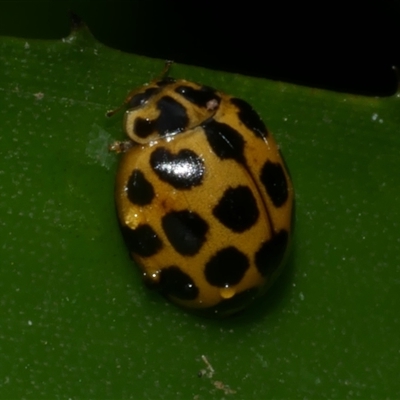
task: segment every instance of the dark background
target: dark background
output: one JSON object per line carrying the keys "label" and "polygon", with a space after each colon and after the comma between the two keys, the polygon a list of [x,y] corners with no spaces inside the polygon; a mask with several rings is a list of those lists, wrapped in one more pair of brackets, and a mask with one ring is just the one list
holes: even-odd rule
{"label": "dark background", "polygon": [[55,39],[67,36],[70,30],[69,11],[73,10],[84,20],[96,38],[108,46],[142,55],[211,68],[339,91],[383,96],[393,94],[397,88],[397,77],[393,66],[400,66],[400,1],[388,0],[368,2],[357,6],[350,1],[322,2],[317,5],[313,2],[265,2],[249,0],[238,6],[232,6],[232,2],[212,1],[143,0],[139,1],[24,1],[0,2],[0,35],[32,38]]}

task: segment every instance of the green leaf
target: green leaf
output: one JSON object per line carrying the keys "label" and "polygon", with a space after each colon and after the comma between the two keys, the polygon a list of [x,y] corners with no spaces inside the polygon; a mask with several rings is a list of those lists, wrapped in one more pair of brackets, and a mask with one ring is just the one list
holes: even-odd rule
{"label": "green leaf", "polygon": [[95,41],[86,29],[81,29],[60,42],[4,38],[0,39],[0,238],[0,279],[2,322],[0,340],[2,377],[0,383],[2,398],[52,398],[217,399],[226,398],[255,399],[266,398],[385,398],[399,395],[400,341],[400,319],[397,311],[400,303],[400,162],[400,94],[387,98],[371,98],[331,92],[174,64],[170,75],[206,84],[248,100],[256,108],[277,138],[291,172],[296,192],[296,225],[293,252],[284,273],[263,300],[239,316],[220,321],[206,320],[183,312],[143,286],[120,237],[114,209],[113,188],[118,156],[108,153],[108,144],[123,138],[121,114],[106,119],[106,111],[121,104],[128,91],[160,75],[164,62],[114,51]]}

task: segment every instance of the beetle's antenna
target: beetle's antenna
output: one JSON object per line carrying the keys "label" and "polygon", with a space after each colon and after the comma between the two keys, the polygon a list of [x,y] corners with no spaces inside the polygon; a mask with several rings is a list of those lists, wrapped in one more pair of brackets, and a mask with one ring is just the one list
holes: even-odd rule
{"label": "beetle's antenna", "polygon": [[[125,107],[126,105],[131,99],[133,95],[136,91],[136,89],[131,92],[128,95],[123,103],[118,107],[114,109],[107,111],[106,114],[107,117],[111,117]],[[153,80],[155,82],[157,81],[166,79],[170,69],[174,61],[170,60],[166,60],[164,66],[164,67],[160,75],[160,76]]]}
{"label": "beetle's antenna", "polygon": [[110,110],[107,111],[106,114],[107,117],[111,117],[112,116],[122,109],[126,104],[126,103],[125,101],[122,105],[114,109]]}
{"label": "beetle's antenna", "polygon": [[161,80],[165,79],[168,75],[169,71],[171,67],[174,62],[173,60],[166,60],[164,66],[164,67],[161,73],[159,78],[156,80]]}

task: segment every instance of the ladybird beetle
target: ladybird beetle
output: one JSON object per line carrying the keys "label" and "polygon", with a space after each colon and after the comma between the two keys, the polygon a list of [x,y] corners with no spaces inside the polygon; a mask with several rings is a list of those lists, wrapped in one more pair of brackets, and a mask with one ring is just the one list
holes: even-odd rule
{"label": "ladybird beetle", "polygon": [[131,256],[141,270],[144,281],[151,287],[156,289],[174,303],[207,316],[226,316],[240,311],[266,290],[280,271],[287,253],[290,240],[294,192],[289,174],[276,143],[259,116],[247,102],[205,86],[188,81],[169,78],[164,76],[131,92],[125,102],[124,128],[129,140],[112,144],[111,149],[122,154],[116,179],[115,196],[118,216],[122,232]]}

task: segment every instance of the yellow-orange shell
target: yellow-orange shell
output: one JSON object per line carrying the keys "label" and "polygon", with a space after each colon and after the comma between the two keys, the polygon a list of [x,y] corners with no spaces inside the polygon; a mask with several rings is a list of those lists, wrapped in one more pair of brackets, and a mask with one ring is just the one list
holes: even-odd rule
{"label": "yellow-orange shell", "polygon": [[244,101],[203,86],[182,80],[164,80],[139,88],[131,97],[125,119],[125,129],[129,137],[136,142],[122,155],[116,181],[116,202],[120,224],[133,259],[140,267],[146,282],[163,293],[171,301],[183,307],[218,316],[229,315],[242,309],[266,290],[279,272],[284,262],[290,241],[294,194],[291,180],[274,139],[253,109]]}

